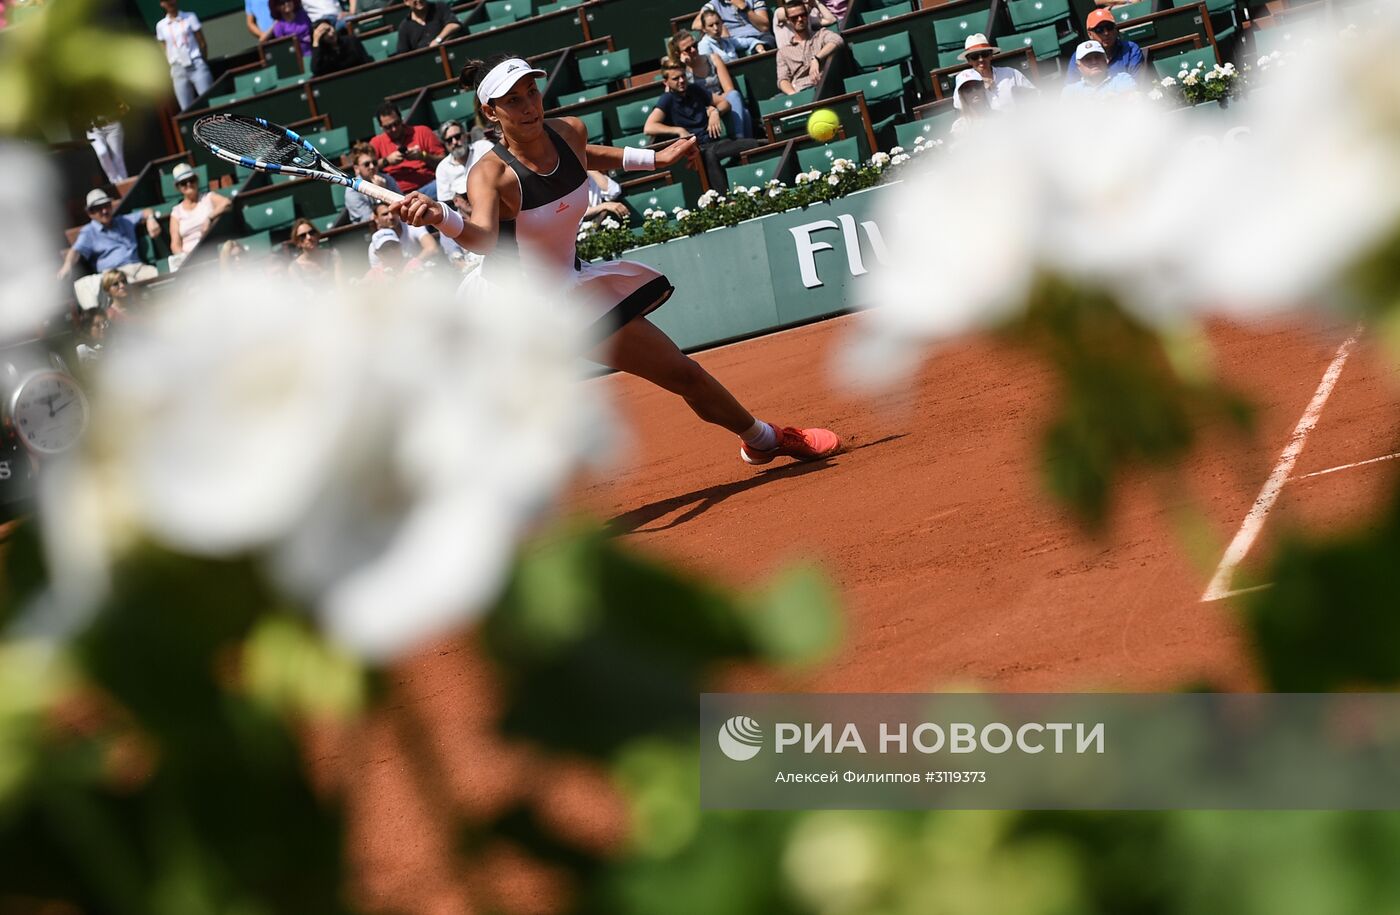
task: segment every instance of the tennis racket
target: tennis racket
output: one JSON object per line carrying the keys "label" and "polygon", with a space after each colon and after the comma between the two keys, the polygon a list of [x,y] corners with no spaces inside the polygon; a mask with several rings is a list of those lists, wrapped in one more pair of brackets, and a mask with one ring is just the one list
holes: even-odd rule
{"label": "tennis racket", "polygon": [[404,196],[356,176],[348,175],[325,159],[312,144],[293,131],[264,119],[231,114],[216,114],[201,118],[193,128],[194,138],[217,157],[242,166],[273,173],[307,177],[343,185],[376,200],[391,204],[399,202]]}

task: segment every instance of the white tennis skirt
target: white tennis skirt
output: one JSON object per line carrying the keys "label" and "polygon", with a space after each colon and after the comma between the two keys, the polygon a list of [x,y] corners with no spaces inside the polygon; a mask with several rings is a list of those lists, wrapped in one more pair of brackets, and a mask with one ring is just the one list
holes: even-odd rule
{"label": "white tennis skirt", "polygon": [[[564,281],[563,293],[592,316],[591,332],[598,340],[611,335],[632,319],[648,314],[663,305],[674,292],[674,287],[664,275],[648,266],[633,261],[620,260],[595,263],[578,261],[577,269],[560,274]],[[493,298],[493,283],[488,277],[490,260],[488,256],[479,267],[469,272],[459,287],[459,294],[469,297]]]}

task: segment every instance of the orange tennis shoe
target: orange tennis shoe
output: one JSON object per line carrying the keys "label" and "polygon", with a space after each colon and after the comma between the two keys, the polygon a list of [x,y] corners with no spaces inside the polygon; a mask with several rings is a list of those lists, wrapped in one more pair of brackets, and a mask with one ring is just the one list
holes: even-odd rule
{"label": "orange tennis shoe", "polygon": [[769,450],[760,450],[741,443],[740,455],[743,461],[751,465],[764,465],[781,456],[791,457],[801,461],[813,461],[831,457],[841,452],[843,445],[838,435],[826,429],[818,428],[802,429],[791,427],[775,427],[778,440],[776,447]]}

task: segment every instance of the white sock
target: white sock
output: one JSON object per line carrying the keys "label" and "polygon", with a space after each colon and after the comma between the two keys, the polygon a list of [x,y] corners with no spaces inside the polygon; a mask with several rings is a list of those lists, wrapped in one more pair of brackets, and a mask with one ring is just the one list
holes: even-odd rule
{"label": "white sock", "polygon": [[744,444],[758,450],[770,450],[777,445],[777,434],[773,426],[760,420],[755,420],[753,426],[745,433],[741,437]]}

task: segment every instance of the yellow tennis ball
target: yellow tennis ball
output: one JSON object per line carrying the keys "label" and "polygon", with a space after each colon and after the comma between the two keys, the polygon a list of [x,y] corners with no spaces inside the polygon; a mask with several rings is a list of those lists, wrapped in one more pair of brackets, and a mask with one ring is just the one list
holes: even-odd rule
{"label": "yellow tennis ball", "polygon": [[809,117],[807,124],[807,131],[809,136],[816,141],[824,143],[828,142],[835,137],[840,127],[840,122],[836,113],[830,109],[824,108],[813,111]]}

